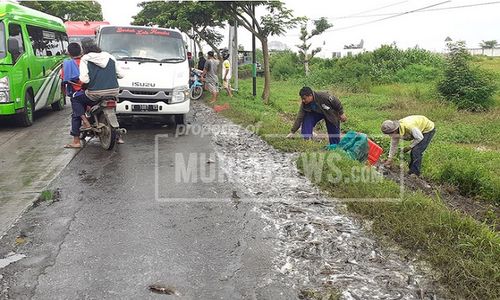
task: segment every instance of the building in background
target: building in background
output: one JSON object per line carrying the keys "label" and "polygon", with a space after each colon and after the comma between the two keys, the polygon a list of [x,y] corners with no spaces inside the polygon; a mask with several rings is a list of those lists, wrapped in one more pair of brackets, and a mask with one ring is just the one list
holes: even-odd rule
{"label": "building in background", "polygon": [[473,55],[481,55],[495,57],[500,57],[500,47],[496,47],[498,48],[469,48],[467,49],[470,54]]}
{"label": "building in background", "polygon": [[352,56],[365,52],[366,50],[364,47],[364,41],[362,38],[361,41],[357,44],[352,44],[346,45],[341,49],[327,48],[323,47],[322,51],[319,53],[319,57],[331,59],[332,58],[339,58],[343,57]]}

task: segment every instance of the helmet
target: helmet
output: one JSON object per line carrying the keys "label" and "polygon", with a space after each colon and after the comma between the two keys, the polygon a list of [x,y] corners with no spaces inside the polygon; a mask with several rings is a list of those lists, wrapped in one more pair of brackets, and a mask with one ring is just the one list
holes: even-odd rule
{"label": "helmet", "polygon": [[223,59],[225,59],[229,58],[230,55],[228,49],[225,48],[221,50],[221,55]]}

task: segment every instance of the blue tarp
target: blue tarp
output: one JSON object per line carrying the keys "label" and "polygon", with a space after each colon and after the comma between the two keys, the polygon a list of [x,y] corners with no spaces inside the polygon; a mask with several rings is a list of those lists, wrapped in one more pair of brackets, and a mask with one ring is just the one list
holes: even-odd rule
{"label": "blue tarp", "polygon": [[369,147],[368,146],[368,139],[366,135],[362,133],[358,133],[354,131],[348,131],[340,140],[339,144],[333,144],[326,146],[326,149],[329,150],[341,149],[345,151],[351,159],[357,160],[361,162],[365,162],[367,160]]}

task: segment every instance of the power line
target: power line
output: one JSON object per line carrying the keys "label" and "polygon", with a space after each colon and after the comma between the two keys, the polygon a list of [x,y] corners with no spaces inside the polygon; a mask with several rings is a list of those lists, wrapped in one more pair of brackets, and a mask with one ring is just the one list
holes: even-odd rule
{"label": "power line", "polygon": [[376,8],[360,12],[345,16],[336,18],[337,19],[341,19],[355,17],[366,13],[375,11],[390,7],[394,6],[408,2],[408,0],[404,0],[406,1],[402,1],[395,3],[391,4]]}
{"label": "power line", "polygon": [[[390,7],[398,5],[404,3],[408,2],[408,0],[404,0],[406,1],[402,1],[375,8],[363,11],[349,15],[340,17],[330,18],[326,18],[329,19],[339,19],[355,17],[362,14],[379,10]],[[319,20],[319,18],[315,18],[311,20],[314,21]]]}
{"label": "power line", "polygon": [[[331,32],[343,30],[352,28],[366,25],[397,17],[411,13],[419,13],[437,11],[465,8],[490,5],[496,4],[500,4],[500,1],[485,2],[483,3],[464,5],[448,7],[426,9],[428,8],[452,1],[447,1],[445,2],[439,3],[428,7],[400,13],[393,13],[379,14],[359,16],[359,18],[365,17],[388,16],[388,17],[353,25],[339,28],[332,28],[324,32]],[[300,34],[290,34],[287,36],[300,36]],[[333,17],[328,19],[334,19]]]}
{"label": "power line", "polygon": [[[488,2],[476,4],[472,4],[456,6],[439,8],[428,9],[419,11],[416,12],[425,12],[438,11],[456,9],[472,7],[489,5],[496,4],[500,4],[500,1],[495,1],[491,2]],[[376,17],[387,16],[391,16],[399,14],[400,13],[381,13],[381,14],[359,15],[336,17],[328,18],[331,19],[338,19],[357,18],[367,18]]]}
{"label": "power line", "polygon": [[448,1],[445,1],[427,6],[421,8],[408,11],[400,13],[386,17],[379,19],[366,22],[348,26],[327,30],[324,32],[331,32],[343,30],[361,26],[370,24],[383,21],[389,19],[398,17],[416,12],[420,11],[440,5],[451,2],[451,0],[446,0]]}

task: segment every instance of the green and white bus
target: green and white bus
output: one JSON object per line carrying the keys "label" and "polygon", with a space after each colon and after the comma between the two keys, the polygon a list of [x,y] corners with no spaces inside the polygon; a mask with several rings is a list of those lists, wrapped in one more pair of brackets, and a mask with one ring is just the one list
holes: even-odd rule
{"label": "green and white bus", "polygon": [[14,3],[2,2],[0,6],[0,117],[15,115],[20,125],[29,126],[33,124],[33,112],[51,106],[53,110],[60,110],[64,108],[65,100],[61,87],[61,80],[59,74],[68,44],[68,39],[63,22],[58,18]]}

